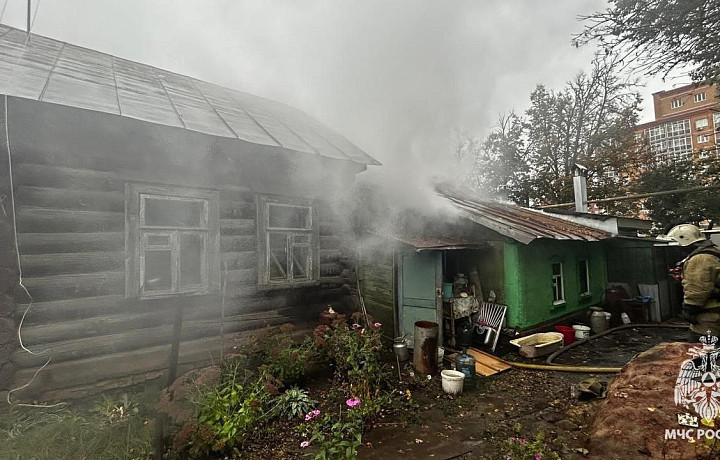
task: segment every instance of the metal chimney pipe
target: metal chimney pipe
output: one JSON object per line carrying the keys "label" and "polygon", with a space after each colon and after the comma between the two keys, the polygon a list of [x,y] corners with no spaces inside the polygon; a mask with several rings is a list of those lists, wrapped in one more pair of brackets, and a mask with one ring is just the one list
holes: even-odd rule
{"label": "metal chimney pipe", "polygon": [[575,212],[588,213],[587,183],[587,179],[586,174],[588,169],[583,166],[575,163],[573,182],[575,205]]}

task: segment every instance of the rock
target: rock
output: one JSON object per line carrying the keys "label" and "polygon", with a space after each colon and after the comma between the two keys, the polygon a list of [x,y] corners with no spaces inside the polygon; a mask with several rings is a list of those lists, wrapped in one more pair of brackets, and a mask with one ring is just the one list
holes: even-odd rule
{"label": "rock", "polygon": [[545,412],[540,415],[540,418],[549,423],[555,423],[563,419],[563,416],[558,412],[553,412]]}
{"label": "rock", "polygon": [[579,428],[575,423],[570,420],[566,419],[565,419],[558,421],[556,424],[557,427],[566,431],[575,431],[579,429]]}

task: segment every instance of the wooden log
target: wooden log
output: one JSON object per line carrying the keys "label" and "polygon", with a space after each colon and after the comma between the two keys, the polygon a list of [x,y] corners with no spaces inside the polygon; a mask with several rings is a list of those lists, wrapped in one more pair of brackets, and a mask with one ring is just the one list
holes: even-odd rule
{"label": "wooden log", "polygon": [[320,277],[337,276],[342,273],[343,269],[342,265],[337,262],[332,262],[326,263],[320,265]]}
{"label": "wooden log", "polygon": [[256,236],[252,235],[240,236],[235,235],[231,236],[224,235],[220,237],[220,252],[236,252],[255,251],[257,248]]}
{"label": "wooden log", "polygon": [[81,253],[43,254],[21,255],[21,262],[24,276],[31,277],[37,277],[53,275],[79,273],[90,273],[108,271],[112,271],[124,269],[125,259],[125,251],[95,251],[97,252]]}
{"label": "wooden log", "polygon": [[321,221],[319,227],[319,231],[321,236],[334,236],[340,233],[340,224],[337,222]]}
{"label": "wooden log", "polygon": [[103,233],[22,233],[18,234],[19,246],[22,254],[44,254],[67,253],[97,251],[109,251],[124,250],[125,240],[124,232],[107,232]]}
{"label": "wooden log", "polygon": [[228,270],[225,275],[226,277],[227,289],[233,290],[246,285],[256,285],[258,281],[258,274],[256,268],[249,268],[251,269],[232,270]]}
{"label": "wooden log", "polygon": [[138,302],[134,298],[132,302],[125,299],[124,295],[109,295],[111,296],[90,297],[44,302],[37,302],[32,305],[25,318],[25,324],[30,325],[40,323],[50,323],[58,321],[69,321],[105,315],[121,311],[129,313],[137,309],[137,305],[133,310],[131,307]]}
{"label": "wooden log", "polygon": [[220,211],[220,217],[224,219],[250,219],[255,220],[257,216],[257,212],[254,199],[251,201],[232,201],[224,199],[224,194],[221,192]]}
{"label": "wooden log", "polygon": [[342,239],[337,236],[320,236],[320,249],[339,249],[342,245]]}
{"label": "wooden log", "polygon": [[243,252],[226,252],[221,254],[221,259],[224,269],[226,266],[228,270],[234,270],[252,268],[258,267],[258,256],[256,251],[245,251]]}
{"label": "wooden log", "polygon": [[320,252],[320,260],[321,264],[329,262],[336,261],[342,258],[342,252],[338,250],[332,249],[322,249],[318,252]]}
{"label": "wooden log", "polygon": [[220,219],[220,231],[222,235],[248,235],[255,236],[257,231],[256,229],[255,220],[251,219]]}
{"label": "wooden log", "polygon": [[125,287],[125,275],[124,271],[107,272],[87,274],[59,275],[24,279],[24,284],[32,295],[34,300],[38,302],[76,298],[123,294]]}
{"label": "wooden log", "polygon": [[15,181],[15,186],[29,186],[59,188],[69,190],[87,190],[124,192],[125,182],[114,172],[106,172],[84,169],[25,163],[18,163],[14,169]]}
{"label": "wooden log", "polygon": [[94,211],[125,212],[125,198],[123,193],[119,191],[85,191],[29,186],[19,186],[16,195],[16,202],[20,207],[27,206],[57,209],[70,209]]}
{"label": "wooden log", "polygon": [[19,208],[17,214],[17,223],[18,231],[22,233],[86,232],[113,232],[124,231],[125,225],[124,213],[52,209],[44,208]]}

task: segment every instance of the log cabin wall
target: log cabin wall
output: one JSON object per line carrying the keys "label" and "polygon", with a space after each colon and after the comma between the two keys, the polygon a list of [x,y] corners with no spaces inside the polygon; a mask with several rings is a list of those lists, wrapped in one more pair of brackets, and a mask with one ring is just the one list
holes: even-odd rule
{"label": "log cabin wall", "polygon": [[[227,351],[232,338],[245,338],[261,327],[289,322],[308,327],[313,326],[321,309],[329,303],[342,310],[347,301],[347,287],[354,265],[347,225],[336,213],[337,206],[324,198],[338,195],[340,184],[347,188],[363,165],[191,132],[116,116],[9,97],[9,127],[17,207],[18,237],[25,285],[35,299],[22,328],[23,342],[35,355],[19,349],[9,357],[16,370],[11,382],[15,387],[26,384],[50,356],[52,360],[27,389],[17,393],[18,398],[51,400],[78,397],[112,388],[123,387],[166,374],[170,360],[174,333],[180,333],[179,371],[216,361],[222,348]],[[177,295],[165,298],[141,299],[126,292],[126,213],[125,190],[128,183],[167,185],[213,191],[219,195],[219,273],[225,289],[215,289],[207,295]],[[319,282],[303,287],[269,289],[258,285],[257,197],[267,195],[313,199],[319,218]]]}

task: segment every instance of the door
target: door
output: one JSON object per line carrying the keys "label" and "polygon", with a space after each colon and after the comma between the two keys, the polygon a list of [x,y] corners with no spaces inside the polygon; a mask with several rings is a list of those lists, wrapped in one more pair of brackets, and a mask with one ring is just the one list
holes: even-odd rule
{"label": "door", "polygon": [[[426,251],[418,253],[402,255],[400,259],[399,275],[399,315],[400,335],[404,335],[412,342],[414,334],[414,325],[416,321],[431,321],[442,325],[442,302],[440,289],[442,278],[442,251]],[[442,343],[442,327],[440,327],[439,343]]]}

